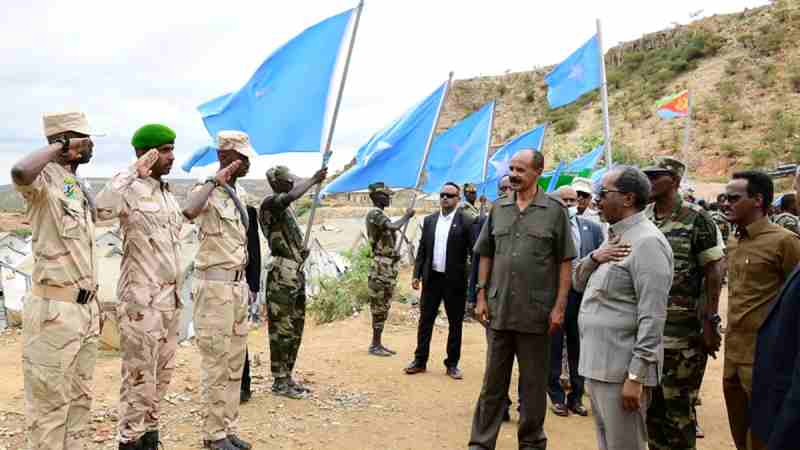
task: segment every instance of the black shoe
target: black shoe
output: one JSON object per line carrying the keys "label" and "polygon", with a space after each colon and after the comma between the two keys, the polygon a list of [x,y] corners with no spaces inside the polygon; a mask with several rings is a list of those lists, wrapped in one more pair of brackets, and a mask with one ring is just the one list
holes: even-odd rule
{"label": "black shoe", "polygon": [[228,435],[227,438],[232,445],[238,449],[243,450],[251,450],[253,445],[241,439],[235,435]]}
{"label": "black shoe", "polygon": [[569,415],[569,411],[567,407],[562,403],[554,403],[551,408],[554,413],[559,416],[566,417],[570,416]]}
{"label": "black shoe", "polygon": [[227,437],[222,439],[214,441],[204,440],[203,443],[204,448],[214,450],[239,450],[239,448],[235,446],[231,443]]}
{"label": "black shoe", "polygon": [[306,398],[306,392],[302,391],[295,387],[290,384],[288,377],[284,377],[275,380],[272,388],[272,394],[283,396],[288,398],[297,400]]}
{"label": "black shoe", "polygon": [[246,391],[242,390],[241,392],[240,390],[240,403],[246,403],[251,399],[252,395],[251,391]]}
{"label": "black shoe", "polygon": [[427,367],[423,364],[415,360],[413,360],[404,370],[405,374],[411,375],[425,372]]}
{"label": "black shoe", "polygon": [[574,403],[567,406],[567,408],[572,412],[580,416],[584,417],[588,416],[588,411],[582,404],[578,403]]}
{"label": "black shoe", "polygon": [[149,431],[142,436],[141,441],[141,450],[159,450],[159,447],[163,448],[163,444],[161,444],[159,436],[159,431]]}
{"label": "black shoe", "polygon": [[392,356],[396,354],[396,352],[389,349],[381,345],[377,346],[371,345],[368,350],[369,355],[384,357],[388,357]]}

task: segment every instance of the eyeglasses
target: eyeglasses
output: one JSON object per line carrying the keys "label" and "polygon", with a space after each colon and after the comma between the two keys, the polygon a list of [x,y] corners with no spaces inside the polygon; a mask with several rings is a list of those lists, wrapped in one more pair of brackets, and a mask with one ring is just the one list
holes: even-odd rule
{"label": "eyeglasses", "polygon": [[618,190],[608,190],[604,188],[601,188],[598,192],[598,196],[600,199],[604,199],[608,193],[614,193],[612,192],[621,193],[626,193],[626,192]]}
{"label": "eyeglasses", "polygon": [[441,199],[450,198],[455,198],[459,196],[456,194],[444,193],[440,193],[440,197]]}

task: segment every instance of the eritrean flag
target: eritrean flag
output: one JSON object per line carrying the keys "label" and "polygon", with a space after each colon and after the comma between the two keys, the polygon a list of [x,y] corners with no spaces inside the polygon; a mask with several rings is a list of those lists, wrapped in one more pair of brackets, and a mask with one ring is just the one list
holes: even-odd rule
{"label": "eritrean flag", "polygon": [[657,114],[664,119],[669,119],[682,117],[686,117],[689,113],[689,91],[687,90],[682,91],[682,92],[665,97],[656,102],[657,110]]}

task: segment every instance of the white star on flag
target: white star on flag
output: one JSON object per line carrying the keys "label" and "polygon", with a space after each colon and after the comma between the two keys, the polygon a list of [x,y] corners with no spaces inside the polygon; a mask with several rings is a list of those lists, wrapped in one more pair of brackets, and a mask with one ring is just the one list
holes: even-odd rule
{"label": "white star on flag", "polygon": [[494,167],[495,171],[495,177],[500,178],[508,174],[509,170],[509,166],[512,155],[504,154],[505,159],[496,159],[492,158],[489,162]]}
{"label": "white star on flag", "polygon": [[584,73],[585,71],[583,65],[579,64],[577,64],[572,67],[570,74],[568,75],[568,79],[577,80],[583,79],[584,77]]}

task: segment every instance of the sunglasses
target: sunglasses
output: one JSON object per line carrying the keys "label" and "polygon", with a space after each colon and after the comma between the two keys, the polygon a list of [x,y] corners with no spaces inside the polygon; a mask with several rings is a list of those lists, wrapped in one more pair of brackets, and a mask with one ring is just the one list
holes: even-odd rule
{"label": "sunglasses", "polygon": [[455,198],[459,196],[456,194],[444,193],[440,193],[440,197],[441,199],[450,198]]}
{"label": "sunglasses", "polygon": [[604,188],[601,188],[598,192],[598,198],[603,199],[605,198],[608,193],[613,193],[613,192],[625,194],[626,192],[619,190],[608,190]]}

